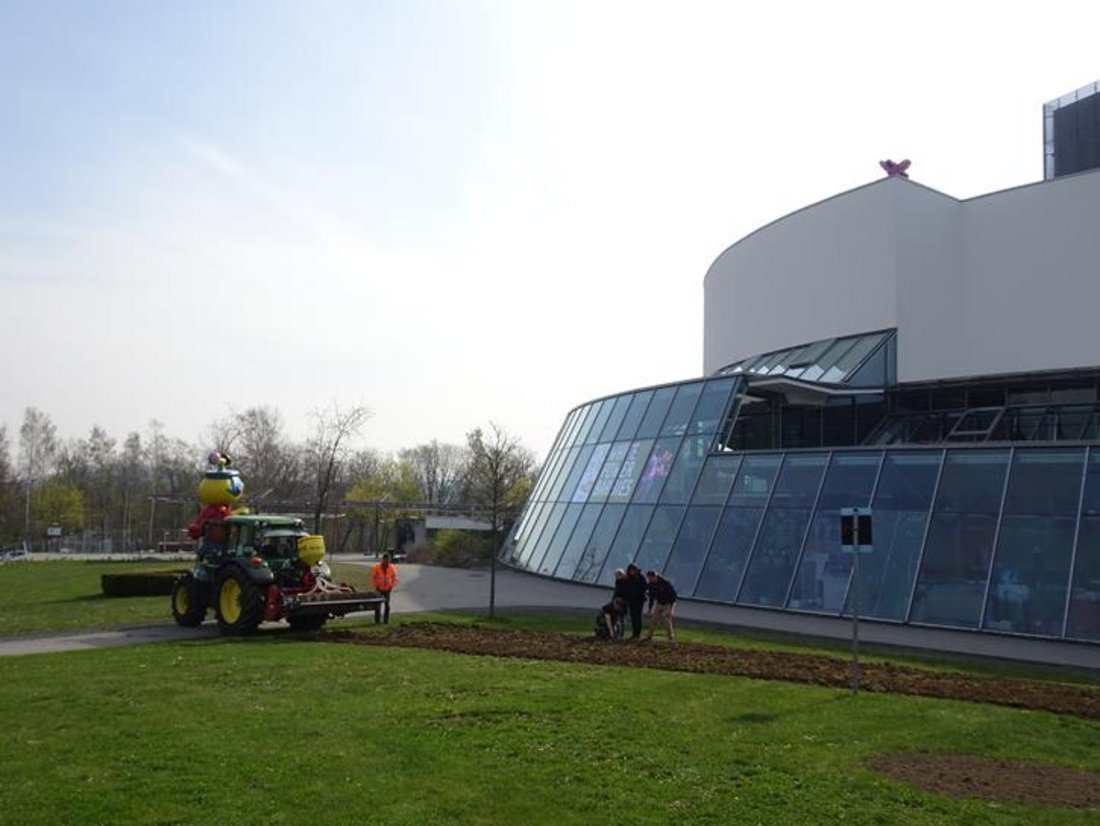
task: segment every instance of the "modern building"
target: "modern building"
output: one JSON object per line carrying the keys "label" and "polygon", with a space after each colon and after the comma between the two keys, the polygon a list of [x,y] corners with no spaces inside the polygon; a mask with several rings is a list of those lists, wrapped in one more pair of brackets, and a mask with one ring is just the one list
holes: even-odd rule
{"label": "modern building", "polygon": [[[501,558],[509,565],[554,578],[604,584],[629,561],[667,573],[684,599],[813,616],[847,617],[855,607],[871,623],[1100,643],[1100,188],[1100,170],[1093,169],[962,201],[899,176],[887,177],[799,210],[753,232],[721,253],[705,275],[703,377],[595,399],[570,410]],[[841,549],[840,510],[851,506],[872,509],[873,549],[859,558],[859,583],[853,583],[853,556]]]}

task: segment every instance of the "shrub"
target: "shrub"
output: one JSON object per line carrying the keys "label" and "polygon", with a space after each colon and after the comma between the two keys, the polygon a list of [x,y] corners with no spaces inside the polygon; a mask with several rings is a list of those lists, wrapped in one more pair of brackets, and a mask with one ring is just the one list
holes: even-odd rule
{"label": "shrub", "polygon": [[441,530],[435,535],[431,548],[431,564],[447,567],[468,568],[482,566],[488,562],[490,550],[488,536],[477,532],[450,529]]}
{"label": "shrub", "polygon": [[166,571],[162,572],[142,572],[107,574],[101,575],[101,588],[104,595],[110,597],[155,596],[167,596],[171,595],[176,579],[186,571]]}

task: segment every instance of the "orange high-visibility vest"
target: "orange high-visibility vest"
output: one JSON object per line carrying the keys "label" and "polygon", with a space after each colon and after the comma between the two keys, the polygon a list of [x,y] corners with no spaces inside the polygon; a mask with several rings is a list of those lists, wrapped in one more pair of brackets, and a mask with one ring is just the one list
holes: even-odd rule
{"label": "orange high-visibility vest", "polygon": [[377,591],[382,592],[387,592],[393,590],[398,581],[397,569],[392,563],[383,570],[382,563],[377,563],[372,567],[371,574],[372,587]]}

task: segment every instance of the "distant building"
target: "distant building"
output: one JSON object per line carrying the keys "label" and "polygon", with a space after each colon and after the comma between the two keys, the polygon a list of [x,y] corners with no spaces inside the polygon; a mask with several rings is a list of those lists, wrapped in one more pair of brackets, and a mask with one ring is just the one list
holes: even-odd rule
{"label": "distant building", "polygon": [[501,558],[513,566],[560,579],[606,584],[628,562],[665,571],[683,598],[792,613],[844,616],[850,611],[853,561],[840,547],[839,510],[870,506],[874,515],[874,550],[860,560],[860,615],[882,623],[1100,643],[1100,291],[1100,172],[1076,169],[1088,154],[1056,131],[1055,174],[1045,181],[962,201],[894,175],[789,214],[741,239],[718,257],[704,277],[704,377],[599,398],[570,410]]}
{"label": "distant building", "polygon": [[1100,80],[1048,103],[1044,107],[1044,177],[1048,180],[1062,176],[1100,168]]}

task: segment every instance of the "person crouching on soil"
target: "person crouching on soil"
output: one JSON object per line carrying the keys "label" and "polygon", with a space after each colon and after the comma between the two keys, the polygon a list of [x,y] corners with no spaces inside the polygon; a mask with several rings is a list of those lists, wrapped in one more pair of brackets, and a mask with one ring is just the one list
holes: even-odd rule
{"label": "person crouching on soil", "polygon": [[384,553],[380,562],[375,564],[371,570],[371,578],[372,588],[384,598],[382,623],[388,623],[390,614],[390,603],[391,593],[398,583],[398,576],[396,567],[391,564],[389,553]]}
{"label": "person crouching on soil", "polygon": [[677,595],[672,583],[651,569],[646,575],[648,584],[649,620],[645,641],[651,640],[658,625],[663,625],[667,630],[669,641],[675,640],[673,623],[674,611]]}
{"label": "person crouching on soil", "polygon": [[595,619],[595,633],[596,639],[605,640],[621,640],[623,631],[623,620],[625,612],[625,605],[620,598],[615,597],[601,608]]}

